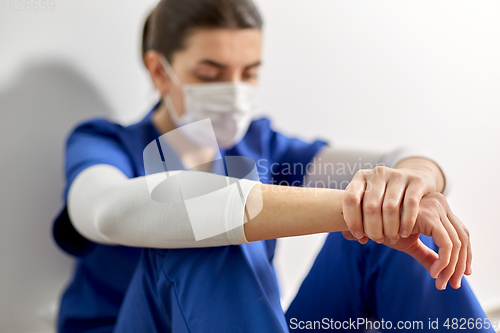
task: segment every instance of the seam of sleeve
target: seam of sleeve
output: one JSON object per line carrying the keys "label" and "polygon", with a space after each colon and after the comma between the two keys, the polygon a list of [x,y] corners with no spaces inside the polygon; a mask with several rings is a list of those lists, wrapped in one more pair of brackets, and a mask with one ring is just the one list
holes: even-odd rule
{"label": "seam of sleeve", "polygon": [[441,193],[445,196],[447,196],[449,194],[450,188],[450,183],[448,175],[445,172],[440,163],[437,162],[437,161],[430,157],[425,156],[421,156],[431,161],[438,166],[443,175],[444,183],[443,191]]}
{"label": "seam of sleeve", "polygon": [[[232,192],[237,194],[232,196],[231,207],[228,207],[228,212],[231,216],[229,217],[232,219],[238,219],[241,221],[241,225],[236,228],[232,229],[228,232],[228,237],[230,241],[233,245],[244,244],[250,243],[247,239],[244,231],[245,217],[245,209],[249,194],[255,185],[259,184],[261,182],[244,179],[239,180],[241,186],[244,198],[243,199],[243,210],[236,212],[233,207],[236,207],[236,200],[240,201],[241,199],[238,190]],[[227,219],[226,224],[227,228],[230,220]]]}
{"label": "seam of sleeve", "polygon": [[238,226],[237,228],[231,229],[230,228],[231,221],[235,218],[239,218],[238,215],[242,212],[235,212],[236,210],[235,208],[237,204],[237,200],[241,200],[237,189],[236,192],[231,184],[231,189],[229,199],[225,207],[226,212],[225,217],[225,227],[227,231],[227,237],[231,244],[235,245],[239,243],[237,241],[241,236],[241,230],[237,230],[242,226]]}
{"label": "seam of sleeve", "polygon": [[402,147],[393,152],[384,155],[381,160],[384,161],[389,157],[389,167],[393,168],[400,162],[406,159],[416,157],[428,159],[438,166],[443,175],[444,181],[444,187],[441,193],[445,196],[449,195],[450,187],[450,181],[448,176],[445,172],[440,163],[438,163],[435,159],[424,153],[412,146]]}

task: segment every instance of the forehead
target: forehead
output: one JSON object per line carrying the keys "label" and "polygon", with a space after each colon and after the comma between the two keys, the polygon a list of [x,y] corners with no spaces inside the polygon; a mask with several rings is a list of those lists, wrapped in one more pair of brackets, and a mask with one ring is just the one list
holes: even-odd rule
{"label": "forehead", "polygon": [[262,44],[262,34],[260,29],[200,29],[192,30],[185,43],[185,48],[174,55],[174,62],[190,63],[190,64],[209,59],[229,66],[245,66],[260,61]]}

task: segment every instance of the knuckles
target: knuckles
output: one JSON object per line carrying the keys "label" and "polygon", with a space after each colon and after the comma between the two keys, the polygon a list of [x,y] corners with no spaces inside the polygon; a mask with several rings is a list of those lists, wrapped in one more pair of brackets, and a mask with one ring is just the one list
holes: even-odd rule
{"label": "knuckles", "polygon": [[404,201],[407,205],[416,207],[417,206],[421,203],[420,202],[416,197],[405,197]]}
{"label": "knuckles", "polygon": [[394,169],[389,168],[384,166],[377,166],[372,169],[365,169],[359,170],[355,173],[366,178],[370,178],[376,176],[376,177],[389,175],[394,173]]}
{"label": "knuckles", "polygon": [[373,168],[373,172],[376,174],[383,174],[391,172],[392,169],[389,168],[384,166],[375,166],[377,167]]}
{"label": "knuckles", "polygon": [[380,211],[380,206],[379,202],[375,201],[367,201],[363,203],[363,209],[366,213],[370,214],[374,214]]}
{"label": "knuckles", "polygon": [[383,211],[392,215],[392,214],[399,213],[399,203],[397,200],[393,200],[384,200],[383,209]]}
{"label": "knuckles", "polygon": [[424,180],[421,177],[412,175],[408,177],[409,182],[410,182],[414,185],[418,186],[419,187],[424,187],[426,184]]}
{"label": "knuckles", "polygon": [[452,241],[454,248],[459,249],[461,248],[462,244],[462,243],[458,238]]}
{"label": "knuckles", "polygon": [[453,243],[451,239],[447,239],[442,246],[442,248],[450,250],[453,248]]}
{"label": "knuckles", "polygon": [[442,204],[446,202],[446,198],[442,193],[438,192],[434,192],[427,194],[425,197],[429,199],[433,199],[441,204]]}
{"label": "knuckles", "polygon": [[343,199],[343,203],[347,205],[353,206],[357,205],[360,201],[358,197],[355,193],[347,191],[344,194]]}

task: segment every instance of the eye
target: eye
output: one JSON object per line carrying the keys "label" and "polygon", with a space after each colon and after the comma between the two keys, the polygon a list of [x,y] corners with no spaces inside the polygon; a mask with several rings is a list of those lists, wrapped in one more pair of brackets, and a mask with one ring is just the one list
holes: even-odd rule
{"label": "eye", "polygon": [[200,81],[209,82],[215,81],[219,78],[216,76],[211,76],[201,75],[197,75],[197,77]]}
{"label": "eye", "polygon": [[242,78],[243,80],[248,81],[253,81],[258,79],[258,71],[256,70],[251,70],[243,73]]}
{"label": "eye", "polygon": [[221,72],[219,69],[212,66],[204,65],[204,64],[199,66],[195,69],[194,73],[197,79],[204,82],[210,82],[218,80]]}

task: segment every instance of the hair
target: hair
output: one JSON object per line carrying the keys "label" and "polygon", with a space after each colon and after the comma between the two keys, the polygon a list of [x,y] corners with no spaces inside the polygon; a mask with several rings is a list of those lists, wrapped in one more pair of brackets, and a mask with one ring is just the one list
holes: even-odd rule
{"label": "hair", "polygon": [[263,22],[258,10],[251,0],[161,0],[156,7],[150,14],[146,20],[143,31],[142,50],[142,57],[144,62],[147,51],[154,50],[163,54],[170,63],[175,52],[182,50],[185,46],[185,42],[192,30],[198,28],[216,28],[239,29],[262,28]]}

